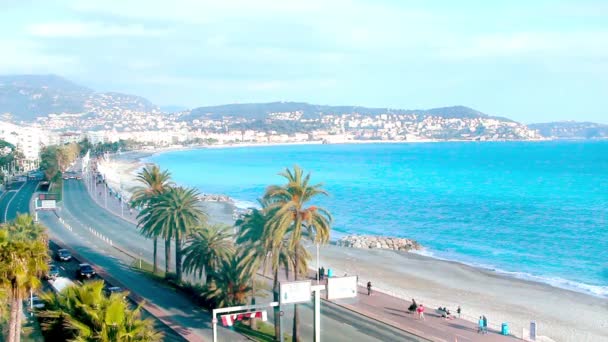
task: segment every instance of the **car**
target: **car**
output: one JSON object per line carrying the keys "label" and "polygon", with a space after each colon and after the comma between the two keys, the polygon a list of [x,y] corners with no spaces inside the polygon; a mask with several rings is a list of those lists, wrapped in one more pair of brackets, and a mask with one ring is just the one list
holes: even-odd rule
{"label": "car", "polygon": [[[107,296],[110,296],[115,293],[124,293],[127,291],[123,289],[123,288],[115,286],[109,286],[111,287],[106,287],[104,290]],[[123,295],[123,298],[127,297]]]}
{"label": "car", "polygon": [[51,264],[48,269],[46,277],[48,279],[56,279],[59,275],[59,268],[57,265]]}
{"label": "car", "polygon": [[81,279],[88,279],[93,278],[96,274],[96,273],[92,266],[88,264],[84,263],[79,265],[79,269],[77,272],[77,277]]}
{"label": "car", "polygon": [[72,257],[70,252],[66,249],[58,249],[55,256],[56,260],[61,261],[70,261]]}

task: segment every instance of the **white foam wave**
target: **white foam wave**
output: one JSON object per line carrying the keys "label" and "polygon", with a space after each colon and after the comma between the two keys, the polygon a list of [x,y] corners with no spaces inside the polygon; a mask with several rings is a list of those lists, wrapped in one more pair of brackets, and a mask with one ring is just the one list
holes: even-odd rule
{"label": "white foam wave", "polygon": [[531,274],[526,272],[508,271],[498,268],[492,265],[469,262],[439,256],[427,249],[425,249],[418,251],[411,251],[409,252],[445,261],[457,262],[465,265],[511,277],[523,280],[542,283],[555,287],[605,298],[608,298],[608,286],[594,285],[584,283],[553,276],[543,276]]}
{"label": "white foam wave", "polygon": [[236,208],[237,207],[239,209],[243,209],[258,208],[259,210],[260,206],[259,203],[250,201],[235,199],[233,199],[233,202]]}

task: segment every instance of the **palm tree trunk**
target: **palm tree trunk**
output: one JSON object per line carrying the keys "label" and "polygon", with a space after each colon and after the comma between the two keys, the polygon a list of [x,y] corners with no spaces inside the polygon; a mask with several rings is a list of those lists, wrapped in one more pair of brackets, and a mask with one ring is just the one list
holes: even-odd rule
{"label": "palm tree trunk", "polygon": [[[280,306],[274,306],[274,319],[275,337],[275,341],[282,341],[282,336],[280,336]],[[280,299],[279,289],[278,274],[278,268],[274,270],[273,291],[273,301],[278,302]]]}
{"label": "palm tree trunk", "polygon": [[[294,303],[294,314],[293,323],[292,342],[298,342],[300,341],[299,336],[299,322],[298,305]],[[299,271],[298,266],[298,255],[297,250],[294,257],[294,281],[298,281],[298,275]]]}
{"label": "palm tree trunk", "polygon": [[20,297],[17,303],[17,310],[16,325],[15,338],[14,342],[20,342],[21,336],[21,321],[23,313],[23,303],[22,305],[23,299],[21,298]]}
{"label": "palm tree trunk", "polygon": [[179,234],[179,231],[176,232],[175,245],[176,245],[175,249],[175,253],[176,261],[175,259],[176,278],[178,283],[180,283],[182,279],[182,265],[181,246],[181,242]]}
{"label": "palm tree trunk", "polygon": [[[251,279],[252,284],[252,288],[251,290],[252,294],[251,299],[251,305],[255,305],[256,304],[256,300],[255,295],[256,295],[255,290],[255,277],[256,273],[254,271],[254,274],[252,276],[252,281]],[[253,330],[257,330],[257,320],[254,316],[251,320],[251,327]]]}
{"label": "palm tree trunk", "polygon": [[168,277],[170,272],[171,252],[171,240],[169,239],[165,239],[165,259],[166,263],[165,268],[165,277]]}
{"label": "palm tree trunk", "polygon": [[10,318],[9,325],[9,329],[8,342],[15,342],[15,338],[16,332],[17,331],[21,330],[17,328],[17,324],[18,310],[19,312],[18,306],[20,302],[16,295],[13,295],[11,303]]}
{"label": "palm tree trunk", "polygon": [[157,256],[157,240],[159,240],[155,237],[153,240],[153,274],[156,274],[157,272],[158,267]]}

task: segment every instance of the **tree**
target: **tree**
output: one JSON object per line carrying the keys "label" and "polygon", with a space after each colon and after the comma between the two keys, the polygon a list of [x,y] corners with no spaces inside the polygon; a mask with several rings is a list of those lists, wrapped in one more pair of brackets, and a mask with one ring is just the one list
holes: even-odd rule
{"label": "tree", "polygon": [[176,278],[179,283],[182,277],[182,265],[181,244],[183,240],[192,231],[194,227],[202,225],[206,220],[206,215],[200,208],[197,190],[190,188],[174,187],[159,196],[145,209],[140,214],[144,226],[149,226],[155,230],[160,229],[165,242],[166,274],[169,274],[171,240],[175,239],[176,249],[175,253],[176,261],[175,265],[176,273]]}
{"label": "tree", "polygon": [[[302,261],[300,257],[301,253],[297,253],[304,236],[316,243],[324,243],[328,241],[332,219],[331,214],[326,209],[312,205],[308,206],[309,202],[321,195],[328,196],[327,192],[322,188],[322,184],[310,185],[310,174],[304,175],[304,171],[297,164],[292,170],[287,169],[279,174],[286,179],[287,183],[281,186],[274,185],[267,188],[264,197],[268,204],[268,208],[272,213],[267,226],[268,241],[272,244],[273,250],[287,242],[290,250],[295,252],[293,261],[294,277],[296,281],[302,270],[298,267]],[[294,304],[293,341],[299,341],[299,322],[298,307]]]}
{"label": "tree", "polygon": [[[264,274],[266,271],[266,267],[269,255],[264,238],[264,230],[268,220],[268,216],[265,209],[266,204],[262,200],[258,200],[263,209],[252,209],[241,218],[236,221],[234,225],[238,228],[238,232],[235,243],[242,248],[240,262],[242,266],[248,269],[251,275],[251,305],[256,305],[256,282],[255,280],[257,271],[262,267]],[[275,324],[279,324],[278,316],[279,312],[276,310]],[[256,320],[252,319],[251,327],[255,329],[256,324]],[[275,296],[278,301],[278,291]]]}
{"label": "tree", "polygon": [[153,320],[141,318],[141,304],[134,309],[130,308],[124,293],[114,293],[108,297],[103,293],[104,281],[92,281],[79,286],[71,286],[65,289],[60,293],[46,293],[41,296],[41,300],[45,303],[45,309],[40,312],[41,324],[46,340],[53,341],[64,341],[68,340],[81,341],[100,341],[151,342],[162,341],[163,335],[155,330]]}
{"label": "tree", "polygon": [[249,270],[241,264],[237,256],[233,255],[228,260],[222,260],[221,267],[213,272],[212,280],[203,295],[208,300],[214,302],[216,308],[246,304],[246,302],[251,290],[250,281],[250,274]]}
{"label": "tree", "polygon": [[[162,172],[157,165],[145,166],[137,175],[136,180],[142,185],[135,189],[130,200],[130,205],[134,207],[138,206],[147,207],[160,195],[167,191],[172,185],[170,173],[166,170]],[[138,226],[142,235],[153,239],[153,273],[157,273],[157,241],[162,232],[162,230],[154,225],[143,225],[143,217],[140,212]]]}
{"label": "tree", "polygon": [[184,271],[188,273],[197,273],[200,278],[205,273],[206,285],[210,282],[212,276],[218,269],[224,261],[229,259],[234,253],[234,248],[229,231],[230,227],[223,225],[213,225],[206,227],[198,227],[193,230],[187,241],[187,245],[183,251],[184,258],[183,263]]}
{"label": "tree", "polygon": [[[12,342],[20,342],[21,320],[23,313],[22,302],[29,292],[40,286],[40,278],[48,268],[47,264],[49,257],[44,230],[39,230],[37,225],[19,226],[10,223],[5,226],[6,232],[2,238],[2,248],[0,248],[0,284],[7,292],[10,304],[9,335],[7,341]],[[26,215],[20,215],[22,221],[27,221]]]}

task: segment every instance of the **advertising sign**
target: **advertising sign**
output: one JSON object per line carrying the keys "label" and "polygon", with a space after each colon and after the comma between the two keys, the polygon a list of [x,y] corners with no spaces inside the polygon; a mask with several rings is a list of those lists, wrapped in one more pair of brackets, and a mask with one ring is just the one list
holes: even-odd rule
{"label": "advertising sign", "polygon": [[298,303],[311,301],[311,281],[296,281],[298,282],[280,283],[280,305],[287,304]]}
{"label": "advertising sign", "polygon": [[327,298],[331,300],[334,299],[348,298],[352,298],[357,296],[357,284],[358,276],[349,276],[347,277],[333,277],[327,279]]}

